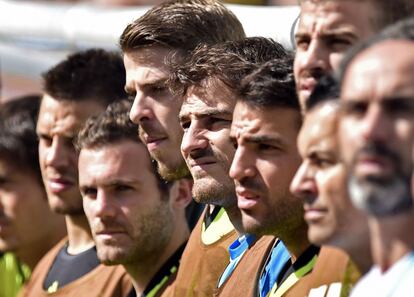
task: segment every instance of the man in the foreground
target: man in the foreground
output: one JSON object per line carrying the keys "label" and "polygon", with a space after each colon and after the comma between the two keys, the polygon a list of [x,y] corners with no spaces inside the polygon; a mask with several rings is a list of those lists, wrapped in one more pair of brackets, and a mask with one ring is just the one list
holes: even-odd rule
{"label": "man in the foreground", "polygon": [[[307,227],[303,217],[303,207],[300,199],[289,192],[289,185],[301,161],[296,145],[297,137],[302,121],[300,106],[296,96],[292,68],[292,59],[288,56],[284,59],[278,59],[265,64],[246,78],[242,84],[239,98],[234,111],[230,137],[237,148],[229,174],[235,181],[239,209],[241,210],[243,231],[257,236],[272,235],[278,239],[264,257],[256,260],[262,261],[261,268],[253,281],[257,284],[257,290],[250,296],[306,296],[310,288],[320,285],[312,277],[311,273],[317,261],[329,259],[332,255],[329,250],[323,249],[310,244],[307,237]],[[333,281],[341,279],[334,273],[330,273],[328,281]],[[284,256],[283,246],[287,249],[289,258]]]}
{"label": "man in the foreground", "polygon": [[180,181],[167,183],[159,176],[155,165],[151,160],[147,150],[137,136],[137,126],[129,120],[130,103],[124,101],[110,105],[105,112],[88,120],[78,137],[77,146],[79,152],[79,184],[83,200],[84,209],[88,219],[96,245],[99,260],[106,265],[122,265],[131,277],[137,296],[160,296],[170,283],[174,280],[181,256],[188,238],[189,232],[185,216],[185,208],[191,200],[191,193],[179,185]]}
{"label": "man in the foreground", "polygon": [[[209,229],[219,231],[224,225],[227,215],[231,222],[227,223],[228,228],[240,231],[240,211],[237,207],[237,201],[234,188],[234,184],[228,173],[235,149],[229,138],[233,110],[238,98],[238,88],[242,80],[258,66],[274,58],[285,58],[288,54],[281,45],[269,39],[257,37],[210,46],[201,47],[194,51],[187,62],[177,66],[174,75],[176,87],[184,98],[179,117],[184,133],[181,148],[184,157],[194,180],[193,194],[195,200],[208,204],[206,214],[220,210],[223,214],[219,214]],[[239,238],[232,237],[227,240],[227,248],[231,245],[229,249],[231,262],[223,274],[223,269],[217,272],[222,276],[213,280],[215,287],[221,287],[225,282],[226,288],[232,287],[234,283],[246,281],[244,285],[249,286],[251,282],[252,273],[247,271],[237,276],[232,277],[232,272],[243,254],[250,247],[256,251],[258,245],[265,249],[273,244],[273,237],[263,239],[259,244],[255,245],[257,237],[247,234],[240,234]],[[209,231],[205,231],[207,225],[205,219],[203,230],[200,225],[194,232],[200,232],[204,247],[208,244]],[[238,296],[237,292],[227,289],[227,293],[219,289],[220,296],[227,296],[229,290],[233,296]],[[260,261],[255,261],[250,267],[252,271],[258,268]],[[183,258],[183,262],[193,262],[192,257]],[[216,258],[210,258],[208,265],[214,265]],[[224,249],[222,255],[228,259]],[[239,246],[236,252],[234,246]]]}

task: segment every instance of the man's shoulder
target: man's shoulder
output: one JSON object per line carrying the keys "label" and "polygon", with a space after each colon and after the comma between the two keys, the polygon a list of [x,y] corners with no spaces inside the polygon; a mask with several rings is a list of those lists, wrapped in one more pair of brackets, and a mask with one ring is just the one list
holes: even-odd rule
{"label": "man's shoulder", "polygon": [[237,233],[226,212],[224,208],[220,208],[217,214],[207,228],[205,227],[204,216],[201,217],[203,220],[200,237],[201,237],[201,241],[205,246],[219,244],[224,241],[227,246],[231,244],[237,237]]}
{"label": "man's shoulder", "polygon": [[60,250],[64,247],[67,242],[67,237],[65,237],[47,252],[38,263],[35,268],[33,272],[30,280],[29,283],[33,282],[38,280],[41,275],[45,276],[48,272]]}
{"label": "man's shoulder", "polygon": [[43,296],[58,297],[62,296],[69,297],[86,296],[85,294],[92,297],[97,296],[103,297],[120,296],[128,296],[128,294],[132,288],[132,283],[129,276],[123,267],[119,265],[111,266],[100,265],[88,273],[68,284],[58,289],[54,292],[48,292],[43,289],[43,285],[44,277],[36,280],[24,289],[25,293],[20,296],[29,297],[35,297]]}

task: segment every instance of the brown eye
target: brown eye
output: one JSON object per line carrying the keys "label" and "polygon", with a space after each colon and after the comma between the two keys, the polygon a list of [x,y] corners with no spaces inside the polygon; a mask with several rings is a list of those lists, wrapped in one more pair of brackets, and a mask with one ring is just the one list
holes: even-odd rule
{"label": "brown eye", "polygon": [[310,39],[308,38],[300,37],[302,38],[297,38],[296,41],[296,47],[299,49],[306,51],[309,46],[310,42]]}
{"label": "brown eye", "polygon": [[97,189],[92,187],[83,187],[82,189],[81,187],[81,192],[82,196],[90,198],[92,198],[96,197],[97,193]]}
{"label": "brown eye", "polygon": [[51,136],[50,138],[49,136],[45,134],[41,134],[37,137],[39,138],[39,143],[47,147],[51,146],[53,140]]}
{"label": "brown eye", "polygon": [[180,121],[180,124],[183,130],[186,131],[190,126],[190,121]]}

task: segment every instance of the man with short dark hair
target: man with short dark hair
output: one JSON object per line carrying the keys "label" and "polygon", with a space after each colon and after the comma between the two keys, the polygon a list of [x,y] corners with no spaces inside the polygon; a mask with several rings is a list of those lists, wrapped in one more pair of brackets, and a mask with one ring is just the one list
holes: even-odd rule
{"label": "man with short dark hair", "polygon": [[381,0],[300,0],[301,12],[299,26],[295,36],[296,41],[295,74],[298,95],[303,109],[308,98],[317,82],[323,75],[331,73],[338,68],[341,60],[347,50],[359,42],[373,35],[388,25],[411,15],[414,8],[414,3],[410,0],[399,0],[395,1]]}
{"label": "man with short dark hair", "polygon": [[[237,148],[229,174],[235,181],[238,206],[241,212],[241,225],[244,232],[258,236],[272,235],[277,238],[272,247],[260,258],[262,262],[254,280],[258,284],[254,292],[246,296],[306,296],[310,289],[327,279],[313,279],[312,272],[317,262],[335,258],[339,254],[328,249],[322,249],[309,243],[307,236],[307,227],[303,217],[303,209],[300,199],[289,192],[289,185],[301,161],[296,144],[297,136],[302,124],[302,117],[298,99],[296,95],[293,74],[293,59],[288,56],[283,59],[277,59],[267,63],[244,79],[240,89],[240,96],[234,111],[230,137]],[[340,280],[341,276],[335,273],[328,273],[327,277],[329,281]],[[284,246],[288,250],[287,258],[284,252]]]}
{"label": "man with short dark hair", "polygon": [[[176,91],[184,98],[179,117],[184,133],[181,148],[182,153],[194,180],[193,195],[195,200],[208,204],[205,215],[218,213],[208,228],[209,221],[205,219],[194,232],[198,232],[202,239],[202,248],[208,246],[208,234],[222,226],[226,226],[240,230],[240,212],[237,205],[233,182],[228,175],[229,168],[234,154],[234,146],[229,140],[229,133],[234,106],[238,97],[238,88],[243,78],[258,66],[274,58],[282,57],[289,55],[281,45],[269,39],[256,37],[243,39],[239,41],[231,41],[212,46],[206,46],[197,48],[186,62],[175,66],[175,71],[171,80],[175,82]],[[233,242],[245,247],[255,246],[256,238],[246,235],[236,239],[234,230],[234,236],[227,238],[227,243],[222,249],[221,257],[228,262],[228,256],[225,249]],[[223,281],[218,282],[218,276],[223,273],[224,267],[219,271],[214,282],[215,287],[220,286],[229,276],[236,265],[232,265],[222,277]],[[274,238],[265,238],[257,245],[264,248],[272,244]],[[232,277],[231,281],[237,280],[241,283],[245,280],[250,280],[251,274],[246,272],[242,278]],[[194,256],[184,254],[183,261],[193,262]],[[210,258],[211,266],[215,262],[215,258]],[[187,277],[191,283],[190,275],[187,271]],[[231,258],[235,258],[230,248]],[[252,271],[258,266],[252,265]],[[178,290],[176,296],[182,296]],[[226,281],[226,287],[230,286]]]}
{"label": "man with short dark hair", "polygon": [[356,48],[345,59],[340,71],[342,110],[339,128],[340,142],[344,160],[349,171],[348,186],[353,204],[367,214],[371,237],[371,244],[374,266],[357,285],[351,296],[411,296],[414,290],[412,279],[414,274],[414,242],[411,229],[414,224],[412,186],[414,129],[414,19],[410,18],[387,29],[378,36]]}
{"label": "man with short dark hair", "polygon": [[185,208],[192,198],[187,188],[180,185],[184,180],[169,183],[162,180],[144,145],[137,136],[137,126],[129,120],[130,104],[126,101],[111,104],[105,112],[88,120],[78,136],[77,145],[79,152],[79,182],[83,200],[84,209],[91,227],[100,261],[106,265],[122,264],[131,277],[137,296],[159,296],[175,278],[182,253],[189,235],[189,231],[185,216]]}
{"label": "man with short dark hair", "polygon": [[[351,289],[361,275],[367,272],[372,264],[369,240],[370,240],[367,219],[364,213],[354,207],[349,197],[346,185],[347,175],[340,153],[337,132],[337,128],[339,116],[339,85],[330,75],[321,79],[318,83],[306,104],[306,111],[303,124],[298,137],[298,147],[303,160],[291,184],[291,192],[303,200],[306,221],[308,225],[308,238],[313,244],[332,246],[344,250],[351,258],[343,257],[327,263],[323,272],[334,269],[343,271],[343,277],[341,282],[331,283],[326,283],[319,287],[311,290],[310,294],[318,292],[322,295],[327,293],[331,296],[331,291],[339,292],[337,296],[348,296]],[[315,272],[314,277],[318,277]]]}
{"label": "man with short dark hair", "polygon": [[[209,264],[200,268],[202,273],[210,275],[210,282],[209,291],[203,292],[201,296],[212,296],[213,289],[217,287],[218,280],[229,260],[228,247],[237,237],[233,225],[238,228],[240,214],[236,204],[233,181],[228,177],[229,166],[234,152],[234,148],[228,138],[232,112],[238,95],[236,90],[242,79],[258,65],[276,56],[286,54],[282,46],[266,38],[247,38],[237,41],[231,41],[211,46],[201,46],[195,50],[187,60],[179,65],[173,65],[175,70],[170,81],[170,87],[184,99],[179,116],[180,123],[184,131],[181,149],[185,160],[194,180],[193,195],[195,200],[208,204],[207,208],[204,214],[204,220],[199,222],[193,232],[196,236],[191,238],[188,245],[188,249],[183,256],[183,264],[191,265],[196,260],[202,264],[202,255],[192,255],[190,251],[200,249],[208,249],[217,252],[209,254]],[[192,275],[190,271],[183,270],[181,266],[179,276],[187,283],[192,284],[197,275]],[[176,296],[184,296],[184,291],[176,289]]]}
{"label": "man with short dark hair", "polygon": [[83,210],[82,201],[78,185],[78,156],[73,143],[77,133],[88,117],[103,111],[110,102],[125,98],[123,87],[125,75],[122,59],[118,54],[97,49],[93,49],[73,54],[44,74],[44,93],[41,103],[37,126],[37,134],[39,138],[39,158],[41,171],[47,194],[50,207],[53,211],[65,216],[68,237],[56,245],[40,262],[36,268],[30,281],[27,285],[23,296],[78,296],[82,295],[95,296],[126,296],[131,288],[131,283],[123,267],[108,267],[101,265],[97,257],[95,245],[87,219]]}
{"label": "man with short dark hair", "polygon": [[50,210],[40,172],[38,156],[38,141],[36,133],[36,123],[40,102],[40,95],[28,95],[23,97],[13,98],[9,101],[0,105],[0,284],[0,296],[17,296],[19,290],[29,278],[31,272],[42,257],[59,241],[64,237],[66,232],[63,218]]}

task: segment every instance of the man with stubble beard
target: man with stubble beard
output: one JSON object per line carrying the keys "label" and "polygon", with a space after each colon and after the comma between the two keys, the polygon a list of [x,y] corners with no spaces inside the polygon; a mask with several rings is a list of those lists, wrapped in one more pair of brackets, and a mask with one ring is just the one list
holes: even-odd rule
{"label": "man with stubble beard", "polygon": [[128,273],[134,286],[136,296],[160,296],[169,286],[175,278],[180,259],[190,232],[185,217],[185,208],[192,199],[190,191],[183,191],[179,181],[166,183],[158,174],[155,162],[152,161],[145,146],[137,136],[137,126],[129,120],[130,101],[122,101],[111,104],[105,112],[88,120],[78,136],[77,145],[79,152],[79,184],[83,199],[84,209],[89,221],[100,261],[106,265],[122,265]]}
{"label": "man with stubble beard", "polygon": [[[234,111],[230,137],[236,148],[235,154],[230,170],[230,177],[235,180],[238,207],[241,212],[241,227],[243,232],[257,236],[272,235],[277,238],[269,249],[254,261],[260,261],[259,269],[251,281],[257,284],[251,292],[243,296],[306,296],[312,286],[318,286],[312,276],[316,262],[333,258],[329,251],[311,244],[307,237],[307,227],[303,217],[303,209],[300,198],[290,193],[289,188],[292,179],[301,162],[296,143],[302,120],[301,112],[298,99],[296,95],[293,74],[293,58],[287,55],[284,59],[277,59],[266,63],[243,80],[240,89],[240,93]],[[339,281],[340,277],[333,274],[330,281]],[[285,249],[289,252],[286,258]]]}
{"label": "man with stubble beard", "polygon": [[[182,97],[173,95],[166,84],[172,69],[167,65],[167,59],[171,57],[178,63],[200,44],[213,44],[230,40],[239,40],[245,37],[242,26],[234,14],[227,9],[221,2],[214,0],[173,0],[154,7],[141,17],[126,27],[120,38],[120,46],[124,55],[124,62],[127,76],[125,88],[133,100],[130,117],[133,122],[139,125],[140,136],[146,146],[150,154],[157,162],[160,175],[168,181],[191,177],[181,153],[180,148],[183,132],[178,120],[178,116],[182,101]],[[182,294],[176,297],[195,296],[209,296],[214,286],[221,269],[227,262],[217,260],[214,264],[209,263],[206,258],[204,265],[196,265],[189,263],[190,267],[182,265],[179,271],[192,271],[193,277],[190,283],[178,273],[175,285]],[[188,257],[187,252],[197,256],[215,255],[217,245],[220,255],[222,249],[226,250],[218,238],[212,237],[210,241],[210,248],[202,249],[186,250],[183,257]],[[200,225],[204,220],[211,221],[224,212],[218,210],[199,219]],[[229,228],[225,224],[224,231],[225,238],[231,236],[234,228]],[[192,234],[190,241],[200,241],[196,234]],[[200,211],[193,218],[193,225],[198,219]],[[192,187],[192,182],[188,180],[188,187]],[[227,260],[228,254],[222,258]],[[201,274],[202,267],[206,268]]]}
{"label": "man with stubble beard", "polygon": [[[247,293],[246,285],[251,284],[251,276],[258,267],[257,262],[250,266],[251,272],[239,270],[240,274],[234,276],[233,272],[244,253],[260,253],[272,244],[273,237],[257,238],[248,234],[240,234],[239,238],[235,238],[236,232],[230,237],[223,232],[235,228],[240,231],[240,212],[238,208],[234,188],[234,184],[228,173],[235,149],[229,138],[232,115],[238,96],[238,88],[243,78],[260,65],[274,58],[284,57],[289,55],[281,45],[269,39],[257,37],[215,45],[197,48],[188,61],[180,65],[176,65],[173,80],[179,94],[183,96],[183,104],[179,115],[180,123],[184,131],[181,150],[194,180],[193,195],[196,200],[208,204],[204,221],[200,221],[193,233],[203,240],[189,241],[189,249],[204,249],[212,245],[211,238],[220,238],[222,251],[220,255],[194,255],[183,256],[183,263],[202,263],[209,266],[216,265],[218,275],[222,275],[219,280],[217,276],[212,281],[216,290],[215,294],[235,294],[229,296],[239,296],[239,294],[231,289],[240,284],[239,289],[245,288],[243,294]],[[230,246],[229,250],[231,262],[225,269],[214,264],[220,261],[230,262],[226,249]],[[190,271],[184,271],[180,268],[191,283],[191,276]],[[209,221],[208,217],[214,217],[214,221]],[[181,292],[177,290],[177,296],[182,296]],[[226,292],[222,292],[222,287],[226,287]],[[235,246],[241,247],[236,250]]]}

